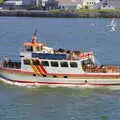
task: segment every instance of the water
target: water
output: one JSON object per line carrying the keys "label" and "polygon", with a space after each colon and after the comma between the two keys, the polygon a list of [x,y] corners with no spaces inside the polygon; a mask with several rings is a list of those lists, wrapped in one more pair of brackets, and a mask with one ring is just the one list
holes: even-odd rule
{"label": "water", "polygon": [[[120,100],[119,102],[120,96],[120,90],[112,90],[103,88],[99,89],[98,88],[94,89],[81,89],[59,88],[51,88],[47,87],[33,88],[29,88],[19,87],[8,85],[0,82],[0,120],[61,120],[120,120]],[[117,32],[110,32],[111,28],[107,26],[111,21],[111,19],[65,19],[40,18],[10,17],[0,17],[0,56],[6,55],[18,56],[22,43],[26,41],[31,40],[32,33],[37,27],[39,41],[45,42],[49,44],[49,46],[56,48],[63,48],[75,50],[92,50],[95,52],[98,59],[101,63],[120,64],[120,54],[119,56],[120,46],[119,48],[120,42],[119,38],[120,32],[120,22],[117,18]]]}

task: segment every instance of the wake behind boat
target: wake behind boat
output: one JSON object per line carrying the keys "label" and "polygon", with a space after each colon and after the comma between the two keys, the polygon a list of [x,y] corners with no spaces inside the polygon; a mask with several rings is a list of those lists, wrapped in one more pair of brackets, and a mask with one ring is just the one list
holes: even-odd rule
{"label": "wake behind boat", "polygon": [[32,36],[32,40],[29,42],[25,42],[23,45],[24,49],[20,53],[20,62],[6,58],[2,59],[0,65],[0,80],[2,80],[7,83],[23,86],[29,85],[42,86],[57,86],[76,87],[120,87],[120,68],[119,66],[109,65],[100,65],[96,64],[95,57],[94,53],[91,51],[86,52],[80,51],[74,51],[70,50],[60,49],[57,50],[50,47],[46,44],[37,41],[36,31]]}

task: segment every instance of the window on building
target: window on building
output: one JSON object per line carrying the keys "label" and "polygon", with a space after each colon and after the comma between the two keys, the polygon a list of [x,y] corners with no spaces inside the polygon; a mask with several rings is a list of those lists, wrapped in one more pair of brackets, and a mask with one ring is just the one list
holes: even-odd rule
{"label": "window on building", "polygon": [[44,66],[49,66],[49,62],[47,61],[41,61],[41,64]]}
{"label": "window on building", "polygon": [[51,61],[51,66],[54,67],[59,67],[58,62],[56,61]]}
{"label": "window on building", "polygon": [[76,68],[77,67],[78,67],[77,63],[75,62],[70,62],[70,67]]}
{"label": "window on building", "polygon": [[68,62],[60,62],[61,67],[68,67]]}
{"label": "window on building", "polygon": [[23,61],[25,65],[30,65],[31,64],[31,60],[30,59],[27,59],[23,60]]}

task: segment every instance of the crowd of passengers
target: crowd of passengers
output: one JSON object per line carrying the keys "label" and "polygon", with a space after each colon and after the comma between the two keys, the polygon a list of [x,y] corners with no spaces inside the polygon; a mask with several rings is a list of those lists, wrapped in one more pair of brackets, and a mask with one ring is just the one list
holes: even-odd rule
{"label": "crowd of passengers", "polygon": [[60,48],[58,50],[54,50],[55,53],[67,53],[65,54],[76,53],[74,54],[78,55],[82,52],[81,51],[77,51],[67,50]]}
{"label": "crowd of passengers", "polygon": [[92,72],[101,73],[114,72],[120,72],[120,67],[113,65],[96,65],[90,64],[92,65],[88,64],[89,65],[85,64],[87,65],[82,65],[83,70],[86,72]]}
{"label": "crowd of passengers", "polygon": [[54,54],[62,54],[60,53],[65,54],[67,55],[67,59],[70,60],[71,59],[75,60],[79,60],[80,58],[80,54],[84,52],[78,51],[67,50],[59,48],[58,50],[54,50]]}
{"label": "crowd of passengers", "polygon": [[13,61],[10,59],[6,60],[6,58],[3,63],[3,67],[9,68],[13,68],[18,69],[21,67],[21,62],[17,62]]}

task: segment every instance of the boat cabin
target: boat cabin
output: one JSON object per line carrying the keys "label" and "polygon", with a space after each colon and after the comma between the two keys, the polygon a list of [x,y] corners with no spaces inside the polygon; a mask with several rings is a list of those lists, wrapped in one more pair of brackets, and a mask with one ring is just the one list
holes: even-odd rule
{"label": "boat cabin", "polygon": [[23,44],[24,48],[24,51],[29,52],[35,52],[39,53],[37,52],[42,53],[53,53],[54,52],[52,48],[48,47],[47,48],[47,44],[41,43],[36,43],[38,42],[32,43],[33,42],[28,42]]}

